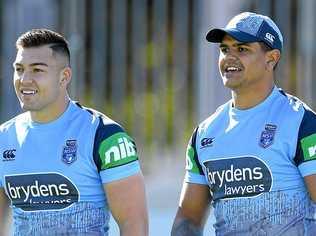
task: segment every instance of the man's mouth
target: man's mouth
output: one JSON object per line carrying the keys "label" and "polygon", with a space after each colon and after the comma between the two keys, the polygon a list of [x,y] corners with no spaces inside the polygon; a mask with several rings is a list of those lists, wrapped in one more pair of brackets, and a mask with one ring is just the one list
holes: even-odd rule
{"label": "man's mouth", "polygon": [[224,71],[227,72],[238,72],[242,70],[241,68],[233,66],[230,66],[226,67]]}
{"label": "man's mouth", "polygon": [[33,95],[37,93],[37,90],[23,89],[19,91],[22,93],[20,94],[25,95]]}

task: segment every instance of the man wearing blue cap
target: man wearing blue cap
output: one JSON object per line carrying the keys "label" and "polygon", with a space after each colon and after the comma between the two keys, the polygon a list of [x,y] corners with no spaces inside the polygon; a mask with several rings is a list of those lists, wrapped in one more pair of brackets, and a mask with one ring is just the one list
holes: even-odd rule
{"label": "man wearing blue cap", "polygon": [[215,113],[200,124],[194,131],[188,146],[186,172],[178,210],[172,229],[172,236],[202,235],[210,204],[214,209],[215,221],[214,228],[217,235],[316,235],[316,114],[303,102],[277,88],[274,82],[274,70],[280,58],[283,45],[283,37],[277,26],[269,17],[253,13],[245,12],[234,17],[225,28],[210,30],[205,38],[210,42],[219,43],[220,52],[219,59],[219,68],[224,85],[232,91],[232,99],[217,109]]}

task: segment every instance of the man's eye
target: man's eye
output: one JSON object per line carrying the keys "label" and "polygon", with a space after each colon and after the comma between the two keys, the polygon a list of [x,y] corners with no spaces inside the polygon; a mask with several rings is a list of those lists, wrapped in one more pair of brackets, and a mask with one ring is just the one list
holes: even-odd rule
{"label": "man's eye", "polygon": [[24,72],[23,71],[23,68],[17,67],[16,69],[15,67],[15,72],[20,73]]}
{"label": "man's eye", "polygon": [[33,71],[35,73],[43,72],[43,70],[38,68],[34,68]]}
{"label": "man's eye", "polygon": [[238,50],[240,52],[244,52],[248,51],[247,48],[241,47],[239,47]]}
{"label": "man's eye", "polygon": [[227,53],[228,52],[228,48],[224,47],[220,48],[220,51],[223,53]]}

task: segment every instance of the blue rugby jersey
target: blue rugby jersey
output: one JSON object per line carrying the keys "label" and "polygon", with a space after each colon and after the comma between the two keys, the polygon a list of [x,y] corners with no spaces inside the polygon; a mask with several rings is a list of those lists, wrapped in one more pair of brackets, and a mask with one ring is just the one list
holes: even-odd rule
{"label": "blue rugby jersey", "polygon": [[304,231],[310,235],[316,235],[315,229],[316,221],[316,205],[310,199],[302,177],[316,173],[316,115],[306,105],[296,98],[287,94],[275,87],[272,92],[263,102],[252,108],[245,110],[239,110],[233,107],[231,101],[219,107],[215,113],[199,125],[193,133],[187,149],[187,159],[185,182],[208,185],[212,196],[214,211],[216,221],[214,225],[216,235],[304,235]]}
{"label": "blue rugby jersey", "polygon": [[0,150],[2,154],[0,165],[0,187],[4,187],[6,193],[10,200],[13,212],[14,230],[14,235],[107,235],[108,230],[109,212],[106,196],[102,185],[139,173],[140,169],[135,143],[119,125],[102,114],[90,109],[84,108],[71,100],[65,112],[56,120],[49,123],[42,124],[31,121],[29,113],[21,114],[0,126]]}

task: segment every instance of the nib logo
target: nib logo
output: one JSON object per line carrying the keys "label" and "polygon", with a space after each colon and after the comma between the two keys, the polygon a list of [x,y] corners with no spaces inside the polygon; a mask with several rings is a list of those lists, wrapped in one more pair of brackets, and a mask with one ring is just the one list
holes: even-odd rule
{"label": "nib logo", "polygon": [[312,147],[310,147],[308,148],[309,156],[312,157],[316,155],[316,145]]}
{"label": "nib logo", "polygon": [[135,142],[125,133],[121,132],[115,134],[104,140],[103,141],[100,146],[99,150],[99,154],[101,158],[102,164],[102,165],[101,169],[105,169],[114,167],[126,164],[137,160],[138,158]]}
{"label": "nib logo", "polygon": [[302,139],[301,142],[303,153],[304,161],[315,160],[316,158],[316,134],[314,134],[309,136],[308,136]]}
{"label": "nib logo", "polygon": [[118,145],[114,145],[106,152],[105,153],[105,160],[106,164],[109,164],[114,158],[114,161],[118,161],[127,157],[130,157],[135,155],[136,154],[135,145],[130,141],[126,138],[124,137],[118,139]]}
{"label": "nib logo", "polygon": [[5,150],[3,153],[3,161],[11,161],[15,160],[15,158],[16,154],[15,156],[16,149],[8,149],[10,150]]}

